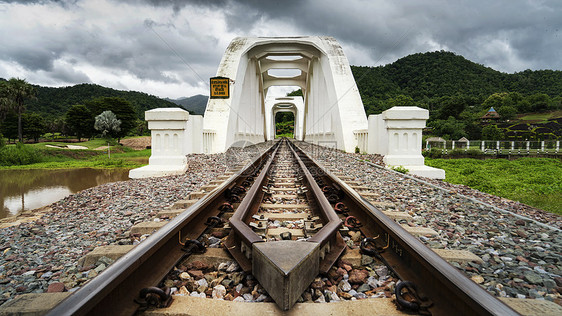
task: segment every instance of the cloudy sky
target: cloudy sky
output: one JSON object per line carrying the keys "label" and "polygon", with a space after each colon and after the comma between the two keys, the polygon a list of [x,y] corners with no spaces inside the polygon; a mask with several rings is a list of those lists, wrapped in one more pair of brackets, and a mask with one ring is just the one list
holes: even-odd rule
{"label": "cloudy sky", "polygon": [[335,37],[341,44],[351,64],[374,66],[386,64],[413,53],[440,50],[452,51],[478,63],[509,73],[532,69],[549,69],[562,70],[562,1],[558,0],[388,0],[216,0],[160,0],[116,0],[0,1],[0,78],[21,77],[32,83],[48,86],[65,86],[81,83],[94,83],[117,89],[141,91],[158,96],[175,98],[208,93],[208,78],[214,76],[222,55],[230,41],[237,36],[272,36],[327,35]]}

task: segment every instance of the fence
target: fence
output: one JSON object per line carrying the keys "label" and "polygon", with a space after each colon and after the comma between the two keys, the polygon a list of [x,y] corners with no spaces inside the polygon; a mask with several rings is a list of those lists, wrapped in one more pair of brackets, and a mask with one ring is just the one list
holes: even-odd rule
{"label": "fence", "polygon": [[493,141],[477,140],[475,141],[442,141],[430,142],[424,141],[426,150],[433,148],[441,148],[445,154],[446,153],[451,150],[462,150],[477,149],[488,154],[518,154],[522,155],[535,154],[558,154],[560,151],[560,141],[556,140],[544,141]]}

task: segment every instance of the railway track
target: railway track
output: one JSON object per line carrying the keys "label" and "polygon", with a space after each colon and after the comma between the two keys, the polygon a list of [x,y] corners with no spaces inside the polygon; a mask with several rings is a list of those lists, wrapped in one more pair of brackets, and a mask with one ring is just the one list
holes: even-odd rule
{"label": "railway track", "polygon": [[516,312],[470,280],[370,203],[347,184],[321,168],[308,156],[286,139],[277,143],[211,192],[173,219],[83,287],[56,306],[48,315],[78,314],[83,315],[113,314],[118,315],[133,314],[143,309],[168,306],[173,297],[165,286],[170,279],[192,278],[181,268],[188,264],[189,257],[205,251],[210,235],[219,232],[228,232],[222,243],[239,265],[231,264],[227,269],[254,276],[259,283],[253,290],[266,301],[272,298],[282,310],[289,310],[304,292],[321,277],[329,273],[341,254],[360,247],[362,253],[387,266],[391,276],[400,280],[395,289],[397,305],[400,309],[414,313],[440,315],[460,314],[473,315],[516,315]]}

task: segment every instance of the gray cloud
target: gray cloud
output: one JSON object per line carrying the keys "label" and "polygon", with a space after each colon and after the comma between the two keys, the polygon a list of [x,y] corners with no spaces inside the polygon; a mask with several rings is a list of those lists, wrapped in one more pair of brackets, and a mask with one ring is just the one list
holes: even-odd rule
{"label": "gray cloud", "polygon": [[75,0],[71,1],[5,1],[0,3],[0,27],[9,37],[0,48],[0,77],[25,76],[43,81],[36,84],[64,85],[86,82],[104,83],[114,87],[144,90],[164,97],[174,89],[184,89],[175,93],[189,95],[205,87],[209,77],[214,75],[226,46],[234,36],[326,35],[333,36],[342,44],[351,64],[371,65],[388,63],[412,53],[444,49],[456,52],[475,62],[503,71],[511,72],[532,69],[562,69],[561,49],[562,1],[527,2],[474,0],[450,2],[437,0],[371,1],[354,0],[298,1],[221,0],[217,1],[143,0]]}

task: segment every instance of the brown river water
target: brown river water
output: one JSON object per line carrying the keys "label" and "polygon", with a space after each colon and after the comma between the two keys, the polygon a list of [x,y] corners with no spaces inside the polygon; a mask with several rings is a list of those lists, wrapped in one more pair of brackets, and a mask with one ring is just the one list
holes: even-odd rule
{"label": "brown river water", "polygon": [[34,170],[0,170],[0,218],[2,218],[18,215],[22,210],[26,211],[36,209],[50,204],[64,198],[69,195],[88,188],[111,182],[128,180],[128,169],[98,169],[83,168],[79,169],[71,169],[49,170],[38,169]]}

